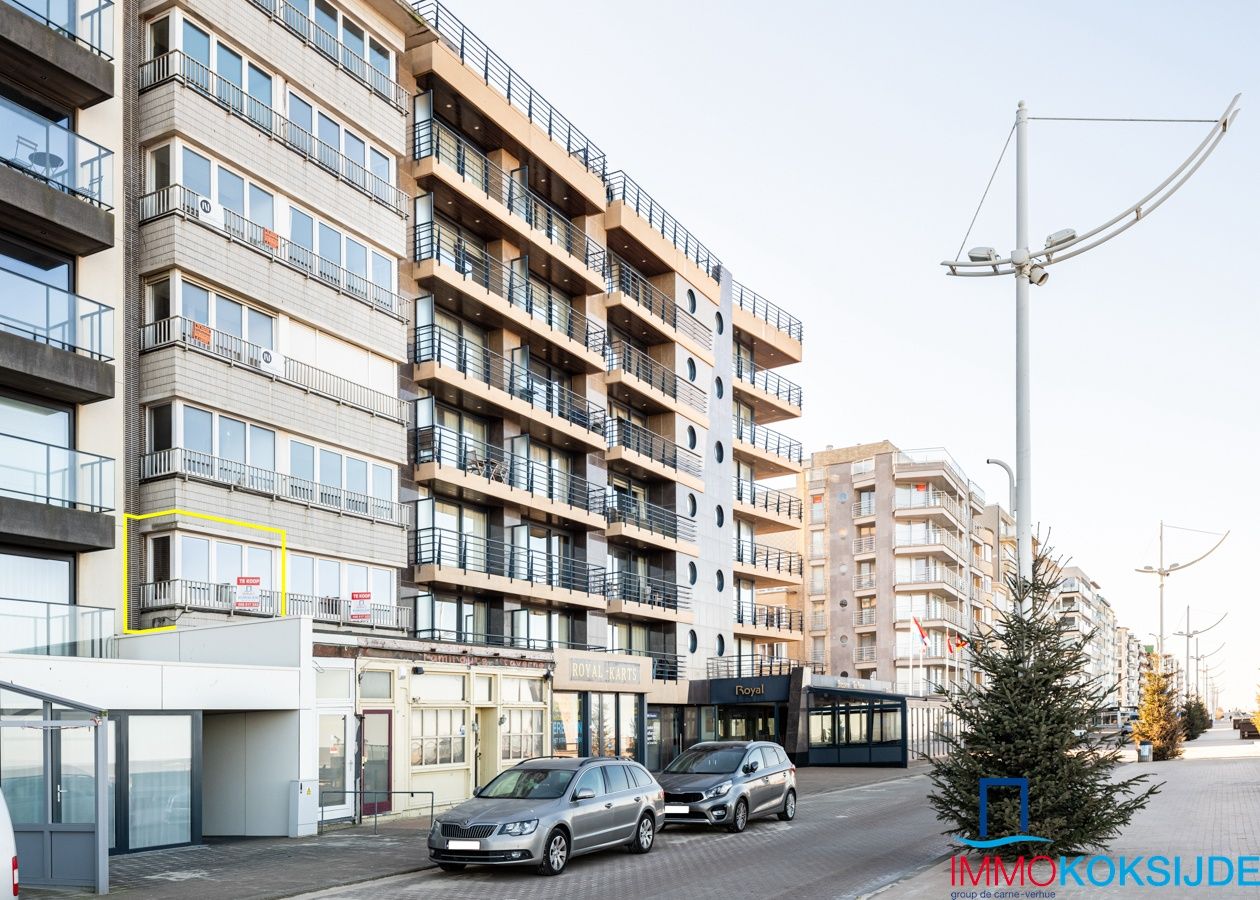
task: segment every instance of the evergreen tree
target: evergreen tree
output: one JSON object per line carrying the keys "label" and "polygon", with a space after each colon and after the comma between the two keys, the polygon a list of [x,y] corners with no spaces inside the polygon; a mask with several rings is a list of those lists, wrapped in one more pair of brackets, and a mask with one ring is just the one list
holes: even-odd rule
{"label": "evergreen tree", "polygon": [[1182,715],[1183,732],[1187,741],[1195,740],[1211,727],[1211,719],[1202,698],[1197,695],[1187,699],[1183,706]]}
{"label": "evergreen tree", "polygon": [[1258,692],[1256,696],[1256,711],[1252,717],[1252,724],[1260,731],[1260,692]]}
{"label": "evergreen tree", "polygon": [[[946,827],[945,834],[974,838],[979,836],[979,778],[1024,777],[1029,780],[1029,834],[1051,839],[1049,844],[1036,844],[1036,852],[1055,856],[1105,848],[1159,788],[1143,785],[1149,775],[1113,780],[1122,745],[1095,727],[1113,686],[1085,676],[1087,642],[1093,635],[1067,640],[1051,597],[1058,582],[1058,568],[1043,551],[1034,559],[1032,580],[1009,579],[1014,607],[988,634],[971,642],[974,669],[984,675],[985,686],[965,683],[947,699],[947,707],[960,726],[937,736],[948,746],[949,754],[934,761],[929,801]],[[995,788],[988,797],[987,832],[991,838],[1020,834],[1018,790]],[[1028,844],[1012,844],[988,852],[1015,856],[1027,851]]]}
{"label": "evergreen tree", "polygon": [[1171,676],[1163,672],[1158,655],[1152,652],[1148,657],[1142,684],[1139,716],[1134,728],[1133,739],[1136,743],[1151,742],[1154,761],[1162,761],[1181,757],[1182,728],[1177,716]]}

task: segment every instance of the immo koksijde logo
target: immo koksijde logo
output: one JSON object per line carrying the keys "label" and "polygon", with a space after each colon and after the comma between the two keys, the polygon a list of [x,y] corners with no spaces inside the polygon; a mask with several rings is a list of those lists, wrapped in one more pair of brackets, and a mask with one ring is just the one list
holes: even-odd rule
{"label": "immo koksijde logo", "polygon": [[[1155,853],[1131,855],[1056,856],[1042,855],[1003,858],[986,854],[978,859],[958,854],[950,858],[951,887],[1023,887],[1046,888],[1050,886],[1199,887],[1247,886],[1260,888],[1260,856],[1184,856]],[[1019,843],[1052,843],[1050,838],[1029,834],[1029,780],[1024,777],[1014,778],[980,778],[979,783],[979,822],[977,838],[959,838],[960,842],[971,848],[987,850]],[[988,832],[989,791],[994,788],[1016,788],[1019,792],[1019,834],[990,838]],[[1028,900],[1054,897],[1054,892],[1034,889],[1017,894],[959,890],[951,894],[952,900],[971,900],[983,896],[1019,896]]]}

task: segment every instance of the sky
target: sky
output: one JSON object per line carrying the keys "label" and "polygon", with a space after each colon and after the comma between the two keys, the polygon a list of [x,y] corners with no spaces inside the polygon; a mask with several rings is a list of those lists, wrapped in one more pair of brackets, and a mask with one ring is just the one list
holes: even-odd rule
{"label": "sky", "polygon": [[[1260,664],[1260,593],[1244,572],[1260,538],[1260,489],[1247,461],[1260,447],[1257,353],[1260,319],[1250,260],[1257,242],[1260,142],[1260,96],[1260,5],[1240,2],[879,3],[638,0],[633,5],[567,0],[454,0],[455,13],[673,215],[722,259],[737,279],[804,320],[804,362],[781,372],[803,386],[804,418],[781,428],[814,450],[888,438],[902,448],[946,447],[992,500],[1007,497],[1006,476],[985,458],[1014,459],[1014,289],[1010,278],[952,280],[937,264],[956,253],[1022,100],[1033,116],[1216,118],[1241,90],[1243,111],[1217,151],[1170,201],[1116,240],[1052,269],[1048,284],[1032,288],[1033,511],[1056,550],[1090,573],[1125,624],[1149,643],[1158,625],[1157,579],[1133,571],[1157,561],[1158,522],[1231,535],[1211,558],[1167,579],[1165,648],[1184,655],[1187,604],[1194,630],[1228,617],[1199,642],[1217,676],[1225,706],[1254,707]],[[1085,231],[1129,207],[1171,173],[1204,137],[1210,125],[1032,122],[1028,133],[1032,246],[1063,226]],[[1014,157],[1012,145],[966,244],[1014,247]],[[1165,562],[1186,562],[1216,542],[1210,535],[1168,530]]]}

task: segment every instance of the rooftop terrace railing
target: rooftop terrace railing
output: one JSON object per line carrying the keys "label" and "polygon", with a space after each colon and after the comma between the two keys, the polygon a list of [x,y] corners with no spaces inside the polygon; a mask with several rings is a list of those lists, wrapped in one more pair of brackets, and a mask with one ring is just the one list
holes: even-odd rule
{"label": "rooftop terrace railing", "polygon": [[755,317],[766,322],[779,331],[798,341],[803,340],[803,326],[799,319],[750,289],[737,282],[732,282],[733,295],[732,299],[735,306],[750,313]]}
{"label": "rooftop terrace railing", "polygon": [[503,96],[509,104],[525,115],[528,120],[547,134],[550,139],[582,163],[585,168],[602,180],[606,177],[606,154],[561,114],[509,65],[469,29],[439,0],[416,0],[411,5],[413,10],[429,24],[445,46],[458,56],[463,63]]}
{"label": "rooftop terrace railing", "polygon": [[718,280],[722,263],[714,254],[622,170],[609,173],[606,182],[609,202],[622,201],[691,261],[695,262],[709,277]]}

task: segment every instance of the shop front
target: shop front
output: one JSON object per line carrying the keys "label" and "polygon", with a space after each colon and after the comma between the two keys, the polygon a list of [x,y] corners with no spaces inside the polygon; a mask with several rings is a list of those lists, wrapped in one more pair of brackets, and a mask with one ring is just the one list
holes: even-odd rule
{"label": "shop front", "polygon": [[645,694],[651,685],[651,659],[644,657],[615,655],[557,648],[552,684],[550,740],[550,753],[560,757],[613,756],[645,762]]}

